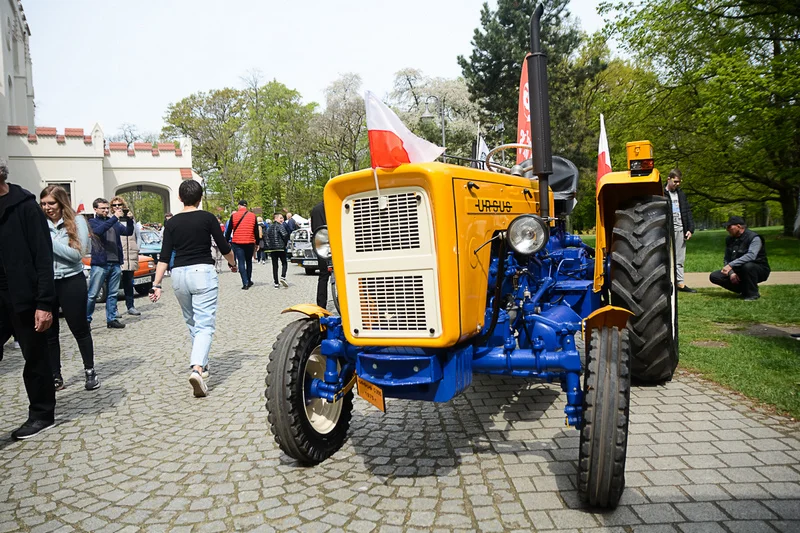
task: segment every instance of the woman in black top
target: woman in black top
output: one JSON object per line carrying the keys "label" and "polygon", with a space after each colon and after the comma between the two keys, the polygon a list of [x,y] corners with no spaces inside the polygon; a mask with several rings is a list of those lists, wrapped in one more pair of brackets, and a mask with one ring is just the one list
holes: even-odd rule
{"label": "woman in black top", "polygon": [[202,195],[202,186],[194,180],[186,180],[179,186],[179,197],[186,207],[166,223],[161,254],[150,299],[156,303],[162,294],[161,282],[167,269],[170,257],[176,252],[172,269],[173,288],[192,339],[191,365],[192,369],[189,380],[194,390],[195,397],[207,396],[207,387],[203,378],[208,376],[208,357],[215,327],[218,293],[218,277],[208,242],[213,238],[232,271],[236,272],[234,255],[222,232],[219,223],[214,215],[198,208]]}

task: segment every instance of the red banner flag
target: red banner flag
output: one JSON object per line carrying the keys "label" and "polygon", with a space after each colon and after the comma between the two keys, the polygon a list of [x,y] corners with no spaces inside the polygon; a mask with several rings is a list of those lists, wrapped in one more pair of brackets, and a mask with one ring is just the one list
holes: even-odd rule
{"label": "red banner flag", "polygon": [[[519,92],[518,120],[517,133],[517,143],[531,146],[531,132],[529,91],[527,65],[527,59],[530,54],[528,54],[523,61]],[[517,158],[516,163],[520,164],[531,157],[531,149],[517,149]]]}

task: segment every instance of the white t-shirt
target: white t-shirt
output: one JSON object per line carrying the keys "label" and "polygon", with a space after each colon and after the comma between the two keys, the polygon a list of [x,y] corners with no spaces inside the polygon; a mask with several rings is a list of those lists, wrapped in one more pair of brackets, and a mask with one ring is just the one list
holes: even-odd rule
{"label": "white t-shirt", "polygon": [[683,229],[680,207],[679,196],[676,189],[676,191],[667,191],[672,205],[673,220],[675,231],[682,231]]}

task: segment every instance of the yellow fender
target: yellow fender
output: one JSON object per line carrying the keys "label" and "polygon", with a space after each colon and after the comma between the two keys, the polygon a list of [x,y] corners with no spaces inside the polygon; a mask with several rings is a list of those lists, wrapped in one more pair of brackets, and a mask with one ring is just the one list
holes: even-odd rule
{"label": "yellow fender", "polygon": [[332,313],[314,304],[298,304],[285,309],[280,313],[283,314],[293,312],[301,313],[313,318],[320,318],[324,316],[331,316]]}
{"label": "yellow fender", "polygon": [[595,328],[599,328],[604,326],[617,327],[621,330],[625,328],[629,317],[635,314],[625,308],[608,305],[595,311],[585,318],[583,322],[583,332],[586,343],[586,348],[588,351],[589,338],[586,336]]}

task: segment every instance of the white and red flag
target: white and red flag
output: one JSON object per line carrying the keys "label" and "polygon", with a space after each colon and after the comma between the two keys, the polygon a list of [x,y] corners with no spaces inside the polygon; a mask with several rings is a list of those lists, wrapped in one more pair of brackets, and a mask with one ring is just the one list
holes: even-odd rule
{"label": "white and red flag", "polygon": [[596,184],[599,183],[600,178],[606,174],[612,172],[611,161],[603,115],[601,113],[600,118],[600,135],[598,153],[598,162],[597,179]]}
{"label": "white and red flag", "polygon": [[415,135],[406,127],[395,113],[371,92],[367,90],[365,97],[367,126],[372,168],[394,168],[405,163],[432,162],[446,150]]}

